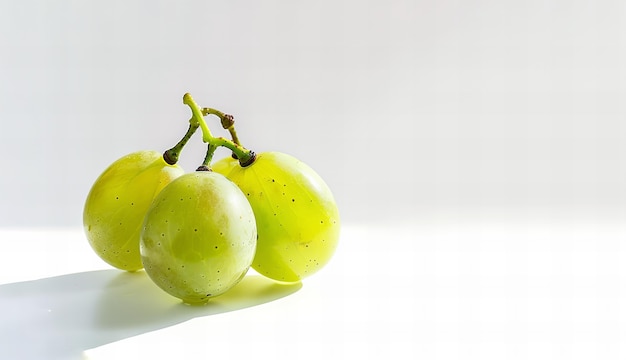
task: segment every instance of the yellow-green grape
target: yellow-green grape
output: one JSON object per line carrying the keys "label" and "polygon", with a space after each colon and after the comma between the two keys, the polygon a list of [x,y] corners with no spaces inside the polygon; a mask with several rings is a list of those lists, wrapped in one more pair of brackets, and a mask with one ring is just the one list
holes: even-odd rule
{"label": "yellow-green grape", "polygon": [[254,163],[246,167],[239,166],[238,162],[230,157],[222,159],[212,166],[214,171],[222,173],[239,186],[249,200],[255,214],[258,234],[257,250],[252,266],[257,272],[275,280],[287,282],[296,282],[318,271],[330,260],[338,243],[340,227],[338,210],[330,189],[317,173],[304,163],[289,155],[276,152],[259,153]]}
{"label": "yellow-green grape", "polygon": [[135,271],[143,268],[139,251],[139,237],[144,217],[154,197],[170,182],[184,173],[178,165],[168,165],[163,159],[161,153],[154,151],[139,151],[125,156],[112,163],[97,179],[90,190],[85,203],[83,215],[83,221],[85,232],[89,242],[96,254],[109,264],[119,269],[130,271]]}
{"label": "yellow-green grape", "polygon": [[[228,176],[232,170],[240,166],[239,161],[231,156],[227,156],[212,164],[211,165],[211,169],[215,172],[222,174],[228,177]],[[257,156],[259,155],[254,155]]]}
{"label": "yellow-green grape", "polygon": [[154,200],[145,218],[140,243],[140,249],[145,271],[158,286],[168,293],[190,304],[205,303],[212,297],[223,293],[239,282],[247,273],[255,253],[257,233],[254,215],[250,205],[241,191],[236,185],[222,175],[208,171],[198,171],[181,176],[164,188]]}

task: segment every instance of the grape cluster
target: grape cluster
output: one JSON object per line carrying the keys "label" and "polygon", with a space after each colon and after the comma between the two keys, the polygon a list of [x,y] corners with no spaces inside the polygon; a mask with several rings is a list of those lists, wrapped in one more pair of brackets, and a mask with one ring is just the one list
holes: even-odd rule
{"label": "grape cluster", "polygon": [[[83,216],[84,229],[88,240],[96,254],[113,267],[128,271],[144,269],[151,279],[163,290],[189,304],[204,304],[211,298],[227,291],[239,282],[251,267],[264,276],[280,282],[297,282],[321,269],[332,257],[339,239],[339,213],[331,191],[319,175],[306,164],[287,154],[276,152],[255,153],[241,146],[235,130],[233,117],[211,108],[200,108],[188,93],[182,101],[192,109],[189,130],[176,145],[162,154],[155,151],[140,151],[124,156],[113,163],[98,177],[87,196]],[[203,132],[203,141],[208,144],[206,156],[196,171],[186,174],[176,163],[183,147],[199,127]],[[204,119],[208,115],[216,115],[221,119],[222,127],[230,132],[232,140],[213,136]],[[214,152],[220,145],[232,150],[232,155],[211,164]]]}

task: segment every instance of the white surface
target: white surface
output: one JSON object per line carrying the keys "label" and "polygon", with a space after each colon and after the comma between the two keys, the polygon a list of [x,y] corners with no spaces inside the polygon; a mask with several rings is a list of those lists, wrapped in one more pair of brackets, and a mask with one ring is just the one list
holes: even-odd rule
{"label": "white surface", "polygon": [[527,222],[496,219],[491,221],[449,222],[433,219],[410,226],[366,227],[345,225],[339,249],[332,262],[319,273],[303,282],[302,286],[284,287],[252,274],[241,285],[206,307],[187,307],[155,287],[143,273],[129,274],[110,269],[92,254],[80,230],[2,231],[0,237],[11,246],[0,254],[3,271],[0,289],[0,357],[27,359],[50,358],[68,359],[75,358],[109,359],[218,357],[225,359],[311,359],[335,356],[343,358],[438,359],[617,359],[626,357],[626,293],[624,265],[626,225],[582,221],[574,225],[542,221]]}

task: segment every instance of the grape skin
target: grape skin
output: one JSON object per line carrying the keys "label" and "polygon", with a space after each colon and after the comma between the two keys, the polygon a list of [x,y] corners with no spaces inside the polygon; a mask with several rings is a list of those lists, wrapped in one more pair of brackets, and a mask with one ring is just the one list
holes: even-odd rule
{"label": "grape skin", "polygon": [[255,253],[257,232],[254,215],[249,204],[237,186],[220,174],[203,171],[183,175],[169,185],[156,197],[145,218],[140,243],[141,256],[146,272],[157,285],[170,294],[190,304],[199,304],[207,302],[209,298],[222,294],[236,284],[244,277],[250,266]]}
{"label": "grape skin", "polygon": [[277,152],[266,152],[257,155],[256,161],[250,166],[243,168],[233,158],[225,158],[213,164],[213,170],[225,175],[240,187],[249,201],[255,213],[258,235],[257,251],[252,266],[258,272],[272,279],[285,282],[297,282],[321,269],[331,258],[336,248],[339,238],[340,224],[338,210],[330,189],[316,172],[304,163],[289,155]]}
{"label": "grape skin", "polygon": [[162,155],[155,151],[139,151],[127,155],[115,161],[100,175],[93,185],[86,199],[83,214],[83,222],[85,233],[92,248],[104,261],[113,266],[122,270],[135,271],[143,268],[139,252],[139,238],[143,219],[154,197],[168,184],[173,180],[183,174],[183,170],[177,165],[169,165],[162,159]]}

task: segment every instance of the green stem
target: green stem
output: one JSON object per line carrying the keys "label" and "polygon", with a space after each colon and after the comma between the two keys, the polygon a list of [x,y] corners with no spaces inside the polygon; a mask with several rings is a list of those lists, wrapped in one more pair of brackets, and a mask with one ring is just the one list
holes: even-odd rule
{"label": "green stem", "polygon": [[[220,137],[214,137],[211,133],[204,119],[203,112],[195,102],[189,93],[186,93],[183,98],[183,103],[187,105],[191,108],[193,118],[196,120],[203,132],[203,141],[216,147],[221,146],[225,147],[231,150],[238,158],[241,166],[244,167],[251,165],[254,161],[256,157],[255,153],[230,140]],[[219,112],[220,114],[224,115],[223,113]]]}
{"label": "green stem", "polygon": [[210,164],[214,155],[215,151],[218,147],[210,143],[209,143],[207,147],[207,151],[203,162],[196,170],[197,171],[212,171]]}
{"label": "green stem", "polygon": [[[241,145],[241,144],[234,126],[234,118],[232,115],[226,114],[216,109],[210,108],[203,108],[202,111],[204,115],[214,114],[220,118],[221,124],[224,129],[228,130],[231,136],[232,141],[237,145]],[[233,152],[231,154],[233,158],[237,160],[238,156]]]}
{"label": "green stem", "polygon": [[235,129],[233,125],[227,129],[231,135],[232,141],[236,144],[241,145],[239,140]]}
{"label": "green stem", "polygon": [[223,128],[229,131],[233,142],[238,145],[241,145],[236,132],[234,125],[235,121],[233,116],[229,114],[226,114],[216,109],[210,108],[202,108],[202,113],[205,115],[215,115],[219,117]]}
{"label": "green stem", "polygon": [[163,159],[170,165],[174,165],[178,162],[179,156],[183,148],[198,128],[198,123],[193,118],[190,119],[190,123],[189,127],[187,131],[183,137],[175,146],[170,149],[166,150],[163,155]]}
{"label": "green stem", "polygon": [[218,110],[213,108],[208,108],[207,107],[200,109],[204,116],[209,115],[215,115],[219,117],[221,121],[221,123],[224,129],[226,129],[233,124],[234,124],[234,118],[232,115],[226,114]]}

